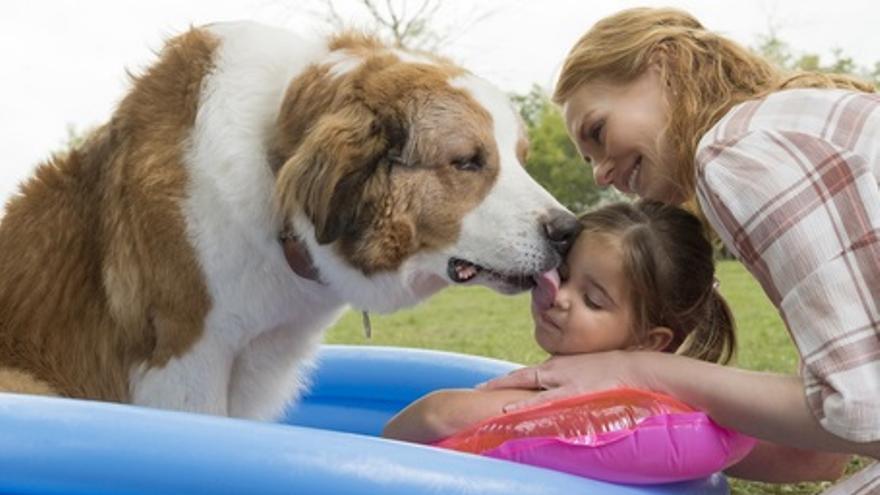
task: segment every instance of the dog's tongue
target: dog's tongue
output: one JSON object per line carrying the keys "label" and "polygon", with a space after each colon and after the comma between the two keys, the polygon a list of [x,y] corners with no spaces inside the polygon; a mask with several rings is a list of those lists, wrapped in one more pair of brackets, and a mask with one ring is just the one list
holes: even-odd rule
{"label": "dog's tongue", "polygon": [[539,309],[543,310],[551,307],[558,291],[560,283],[559,273],[556,269],[552,269],[535,277],[536,285],[532,290],[532,296],[533,302]]}

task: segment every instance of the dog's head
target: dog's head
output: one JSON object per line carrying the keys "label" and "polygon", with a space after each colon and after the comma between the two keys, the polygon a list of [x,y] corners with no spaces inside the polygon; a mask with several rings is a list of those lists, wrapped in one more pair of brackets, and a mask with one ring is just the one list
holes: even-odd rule
{"label": "dog's head", "polygon": [[444,60],[388,49],[371,40],[345,37],[335,40],[329,56],[292,81],[281,109],[274,155],[279,166],[276,190],[282,212],[304,239],[322,278],[345,300],[362,309],[387,312],[416,302],[448,284],[483,284],[506,294],[531,288],[534,276],[559,264],[563,248],[578,227],[572,216],[528,175],[523,167],[527,145],[523,126],[508,99],[492,86]]}

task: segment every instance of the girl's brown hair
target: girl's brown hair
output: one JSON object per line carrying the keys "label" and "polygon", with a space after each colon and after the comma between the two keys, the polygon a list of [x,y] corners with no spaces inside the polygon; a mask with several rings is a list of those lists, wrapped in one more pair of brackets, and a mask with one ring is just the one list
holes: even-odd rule
{"label": "girl's brown hair", "polygon": [[667,88],[667,97],[671,114],[666,133],[677,167],[674,178],[687,199],[692,199],[695,187],[694,158],[697,145],[704,134],[735,105],[782,89],[811,87],[826,88],[844,88],[872,92],[875,88],[866,82],[844,75],[809,72],[785,73],[767,60],[732,41],[705,29],[693,16],[681,10],[666,8],[634,8],[606,17],[594,25],[575,45],[566,58],[553,96],[554,103],[562,104],[583,84],[598,80],[617,84],[630,82],[644,73],[651,64],[657,64]]}
{"label": "girl's brown hair", "polygon": [[701,222],[696,216],[681,208],[654,201],[641,200],[634,203],[615,203],[584,214],[580,218],[583,229],[582,235],[607,235],[617,239],[623,261],[623,270],[630,288],[636,336],[642,336],[651,328],[662,325],[673,331],[673,339],[667,349],[694,358],[725,364],[733,358],[736,342],[733,317],[728,306],[716,288],[714,253]]}

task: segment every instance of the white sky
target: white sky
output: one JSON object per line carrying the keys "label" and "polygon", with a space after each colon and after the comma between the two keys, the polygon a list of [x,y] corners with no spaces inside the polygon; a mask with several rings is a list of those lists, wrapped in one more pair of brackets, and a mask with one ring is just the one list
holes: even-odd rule
{"label": "white sky", "polygon": [[[222,0],[200,1],[171,0],[5,0],[0,5],[0,205],[37,164],[66,141],[67,128],[86,129],[106,120],[127,88],[126,68],[136,72],[152,60],[153,52],[161,46],[162,40],[195,24],[234,19],[249,19],[288,27],[309,34],[326,28],[312,16],[302,13],[304,2],[292,0]],[[752,47],[772,23],[778,35],[798,52],[813,52],[828,57],[835,46],[867,67],[880,59],[880,4],[874,0],[669,0],[665,1],[583,0],[445,0],[436,17],[436,26],[454,26],[476,9],[491,9],[495,13],[454,38],[441,52],[508,91],[525,92],[535,83],[551,88],[557,68],[572,44],[593,22],[620,9],[640,5],[672,5],[690,11],[708,27]],[[354,15],[359,11],[351,7],[351,0],[338,0],[340,13]]]}

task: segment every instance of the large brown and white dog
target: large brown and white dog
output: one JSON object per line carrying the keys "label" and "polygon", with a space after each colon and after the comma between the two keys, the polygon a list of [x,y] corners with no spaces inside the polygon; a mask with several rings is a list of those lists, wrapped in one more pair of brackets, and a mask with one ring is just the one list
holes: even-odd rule
{"label": "large brown and white dog", "polygon": [[250,23],[228,23],[193,29],[169,41],[153,66],[137,79],[111,119],[81,146],[40,166],[8,205],[0,229],[0,390],[89,398],[224,415],[267,419],[276,416],[297,393],[322,332],[348,306],[385,313],[418,302],[451,283],[480,283],[507,294],[531,287],[533,277],[559,263],[561,247],[577,227],[570,214],[528,176],[522,165],[526,144],[522,126],[507,99],[485,82],[441,58],[391,49],[367,37],[348,34],[313,43],[283,30]]}

